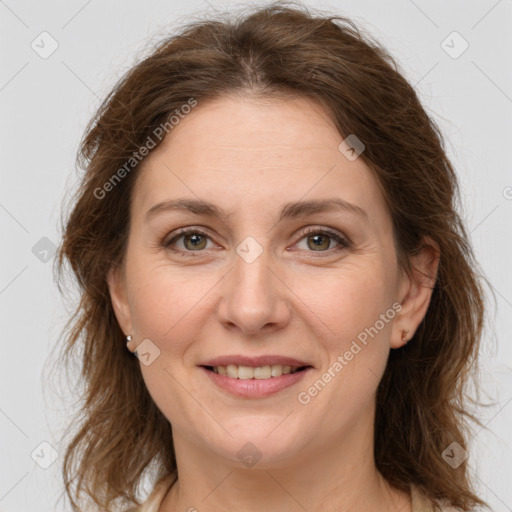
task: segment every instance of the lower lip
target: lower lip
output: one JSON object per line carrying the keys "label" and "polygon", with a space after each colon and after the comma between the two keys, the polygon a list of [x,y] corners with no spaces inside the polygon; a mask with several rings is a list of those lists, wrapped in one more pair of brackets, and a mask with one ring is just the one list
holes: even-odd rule
{"label": "lower lip", "polygon": [[277,377],[273,377],[266,379],[244,379],[232,378],[225,375],[221,375],[202,367],[200,367],[216,385],[236,396],[248,398],[259,398],[268,396],[274,394],[299,382],[312,368],[310,367],[304,370],[291,374],[287,374]]}

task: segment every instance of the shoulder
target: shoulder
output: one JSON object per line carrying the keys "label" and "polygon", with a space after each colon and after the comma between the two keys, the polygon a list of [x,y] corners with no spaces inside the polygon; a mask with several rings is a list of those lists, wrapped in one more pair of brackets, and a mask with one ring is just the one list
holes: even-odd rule
{"label": "shoulder", "polygon": [[139,505],[126,510],[125,512],[158,512],[160,506],[167,492],[176,479],[176,474],[169,474],[160,478],[155,484],[151,493],[144,502]]}
{"label": "shoulder", "polygon": [[[437,512],[432,503],[416,486],[412,485],[411,488],[412,512]],[[444,505],[437,511],[444,512],[461,512],[460,510],[454,507],[448,505]]]}

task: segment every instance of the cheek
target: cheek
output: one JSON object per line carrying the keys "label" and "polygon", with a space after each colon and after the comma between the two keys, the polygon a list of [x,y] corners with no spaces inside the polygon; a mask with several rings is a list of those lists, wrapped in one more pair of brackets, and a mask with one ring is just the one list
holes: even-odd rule
{"label": "cheek", "polygon": [[[387,277],[382,265],[372,265],[352,267],[347,266],[342,269],[330,269],[322,274],[318,272],[310,276],[298,275],[294,277],[293,289],[299,299],[296,304],[301,304],[305,315],[308,308],[317,318],[316,323],[322,325],[329,338],[333,339],[336,344],[354,338],[366,328],[374,325],[379,319],[392,305],[394,288],[389,275]],[[385,331],[389,330],[389,322],[379,330]]]}
{"label": "cheek", "polygon": [[[383,266],[374,264],[366,267],[348,268],[320,277],[316,276],[313,286],[310,279],[302,277],[296,283],[294,290],[308,308],[304,309],[309,325],[313,326],[314,334],[324,353],[324,370],[332,372],[320,380],[327,382],[328,392],[322,392],[323,397],[318,404],[341,400],[347,407],[347,412],[358,407],[357,403],[364,402],[372,397],[386,367],[390,346],[389,342],[392,324],[397,311],[393,308],[393,289],[392,276],[384,272]],[[323,389],[323,381],[317,385],[318,390]]]}
{"label": "cheek", "polygon": [[132,284],[132,292],[130,304],[135,333],[139,340],[150,339],[159,349],[159,356],[148,367],[141,363],[140,369],[148,391],[159,408],[172,423],[193,422],[194,409],[188,392],[184,392],[181,383],[186,382],[192,396],[200,396],[201,390],[194,389],[194,382],[188,380],[193,369],[194,362],[192,350],[196,341],[201,339],[205,319],[212,313],[208,310],[208,293],[218,280],[206,275],[200,276],[179,272],[165,264],[151,268],[147,266],[143,272],[136,272],[137,278]]}
{"label": "cheek", "polygon": [[370,410],[375,393],[386,367],[390,348],[389,339],[392,325],[396,312],[393,308],[393,295],[389,291],[391,286],[382,277],[382,271],[366,269],[366,271],[348,272],[315,281],[315,289],[307,286],[307,280],[303,280],[297,294],[309,308],[308,320],[324,353],[323,373],[314,377],[310,382],[305,383],[298,398],[299,403],[304,405],[312,415],[325,415],[327,428],[336,431],[363,411]]}
{"label": "cheek", "polygon": [[180,271],[166,263],[160,264],[148,264],[142,265],[142,260],[139,265],[134,265],[132,273],[132,279],[129,287],[130,307],[133,322],[138,338],[149,338],[167,352],[177,353],[185,347],[188,339],[194,339],[194,330],[201,329],[198,321],[198,312],[202,311],[208,303],[210,294],[214,292],[215,283],[219,280],[211,272],[195,270],[185,272]]}
{"label": "cheek", "polygon": [[315,337],[323,352],[322,373],[317,374],[301,387],[297,400],[311,418],[322,418],[324,435],[332,435],[333,442],[346,425],[354,421],[362,415],[371,414],[375,394],[386,367],[390,347],[389,338],[395,311],[392,307],[392,296],[389,292],[388,283],[383,280],[381,271],[359,268],[351,272],[335,274],[315,281],[315,289],[307,286],[307,280],[302,280],[302,286],[297,293],[311,309],[308,315],[309,325],[314,325]]}

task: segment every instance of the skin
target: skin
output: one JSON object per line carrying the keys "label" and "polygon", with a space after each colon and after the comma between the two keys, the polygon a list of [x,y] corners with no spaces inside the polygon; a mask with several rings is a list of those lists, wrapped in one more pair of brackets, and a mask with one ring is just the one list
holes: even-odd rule
{"label": "skin", "polygon": [[[133,335],[132,349],[147,338],[161,350],[152,364],[139,366],[153,400],[172,425],[179,477],[159,508],[161,512],[196,510],[203,512],[281,510],[302,512],[370,510],[411,512],[410,495],[392,489],[376,469],[373,457],[373,428],[376,391],[390,351],[403,345],[402,329],[408,329],[407,339],[411,338],[427,310],[437,269],[438,249],[431,242],[411,261],[419,271],[409,277],[397,264],[391,218],[375,178],[361,157],[351,162],[337,148],[343,140],[321,106],[305,98],[258,100],[252,97],[228,96],[198,104],[144,161],[131,203],[131,225],[124,265],[109,272],[108,281],[116,317],[124,333]],[[306,379],[276,394],[260,399],[235,397],[214,385],[198,365],[210,358],[228,354],[274,354],[291,356],[315,366]],[[318,380],[364,329],[373,325],[396,302],[403,307],[308,404],[299,403],[297,395]],[[366,217],[340,210],[276,221],[283,203],[338,197],[365,210]],[[204,199],[232,213],[223,221],[208,215],[166,210],[145,222],[146,212],[159,202],[177,198]],[[238,255],[235,248],[249,235],[260,244],[263,253],[250,264]],[[346,248],[330,237],[314,246],[314,234],[301,233],[307,227],[330,228],[351,241]],[[195,244],[181,236],[174,244],[175,252],[163,245],[183,226],[193,226],[208,233]],[[254,467],[246,467],[236,454],[248,441],[256,446],[262,457]],[[434,276],[429,281],[420,272]]]}

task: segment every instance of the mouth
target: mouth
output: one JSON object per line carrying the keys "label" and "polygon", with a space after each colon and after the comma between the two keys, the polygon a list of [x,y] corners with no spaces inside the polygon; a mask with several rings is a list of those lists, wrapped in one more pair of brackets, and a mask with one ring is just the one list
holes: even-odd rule
{"label": "mouth", "polygon": [[249,366],[228,364],[226,365],[198,365],[202,372],[216,388],[229,396],[247,399],[261,399],[272,396],[301,382],[315,368],[310,365],[296,366],[276,364],[259,366]]}
{"label": "mouth", "polygon": [[277,378],[283,375],[293,374],[307,370],[313,366],[308,365],[301,366],[281,365],[280,364],[259,366],[256,367],[240,365],[231,364],[227,365],[212,366],[204,365],[201,366],[210,372],[229,377],[233,379],[248,380],[255,379],[260,380]]}

